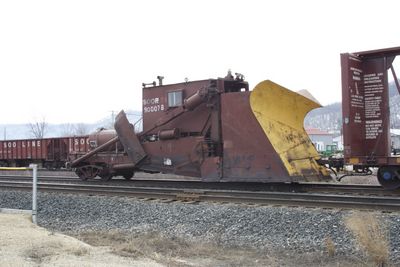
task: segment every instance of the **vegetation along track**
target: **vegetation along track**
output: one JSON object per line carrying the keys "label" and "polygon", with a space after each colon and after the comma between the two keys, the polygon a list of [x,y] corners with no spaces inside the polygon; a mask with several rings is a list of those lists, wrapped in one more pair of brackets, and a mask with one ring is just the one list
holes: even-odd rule
{"label": "vegetation along track", "polygon": [[[301,206],[310,207],[340,208],[388,211],[400,211],[400,195],[394,196],[363,195],[305,192],[260,191],[229,190],[200,188],[183,188],[153,187],[125,186],[109,184],[103,185],[93,183],[87,184],[45,183],[41,181],[38,185],[39,191],[71,193],[78,193],[96,195],[103,195],[120,196],[142,198],[149,200],[157,199],[164,202],[181,201],[192,203],[203,201],[223,203],[237,203],[244,204]],[[25,181],[6,181],[2,180],[0,183],[0,189],[17,190],[31,190],[31,182]],[[364,186],[357,185],[354,190],[361,188]],[[341,186],[350,190],[350,186]]]}

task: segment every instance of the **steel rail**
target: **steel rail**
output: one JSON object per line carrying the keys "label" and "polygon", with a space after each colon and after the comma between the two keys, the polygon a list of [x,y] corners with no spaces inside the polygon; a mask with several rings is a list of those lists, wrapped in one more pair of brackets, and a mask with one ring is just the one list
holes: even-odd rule
{"label": "steel rail", "polygon": [[[384,190],[381,186],[377,185],[349,184],[313,183],[304,183],[288,184],[282,183],[278,184],[260,183],[217,182],[203,182],[195,180],[190,181],[188,180],[185,181],[165,179],[150,179],[147,177],[134,177],[136,178],[131,180],[121,179],[114,179],[110,181],[103,181],[99,179],[83,181],[76,177],[44,176],[40,176],[38,180],[45,182],[87,184],[96,184],[114,186],[122,183],[124,186],[141,187],[165,187],[195,189],[207,189],[255,191],[268,191],[272,192],[276,191],[285,192],[312,192],[344,194],[376,195],[385,196],[400,196],[400,190]],[[14,175],[0,176],[0,181],[31,181],[30,177]]]}
{"label": "steel rail", "polygon": [[[119,196],[176,201],[180,201],[197,202],[201,201],[214,202],[268,205],[280,205],[310,207],[339,208],[369,210],[392,211],[400,211],[400,197],[361,196],[347,195],[307,193],[277,192],[256,192],[225,190],[210,190],[188,189],[166,188],[130,187],[118,186],[64,184],[40,183],[38,185],[40,191],[50,192],[79,193],[94,195],[106,195]],[[0,189],[6,189],[29,190],[31,186],[29,182],[0,182]]]}

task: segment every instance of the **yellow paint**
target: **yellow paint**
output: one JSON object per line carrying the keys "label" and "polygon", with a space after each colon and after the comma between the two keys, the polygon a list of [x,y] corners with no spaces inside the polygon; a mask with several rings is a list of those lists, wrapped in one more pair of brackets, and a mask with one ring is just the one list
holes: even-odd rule
{"label": "yellow paint", "polygon": [[354,164],[358,164],[359,162],[359,158],[349,158],[349,164],[354,165]]}
{"label": "yellow paint", "polygon": [[316,159],[320,158],[319,155],[305,130],[303,125],[306,114],[313,109],[320,107],[320,104],[305,97],[297,93],[291,91],[271,81],[267,80],[258,84],[253,90],[250,96],[250,103],[252,110],[265,133],[275,150],[279,155],[290,176],[301,176],[312,180],[320,178],[322,176],[329,176],[327,169],[316,162]]}

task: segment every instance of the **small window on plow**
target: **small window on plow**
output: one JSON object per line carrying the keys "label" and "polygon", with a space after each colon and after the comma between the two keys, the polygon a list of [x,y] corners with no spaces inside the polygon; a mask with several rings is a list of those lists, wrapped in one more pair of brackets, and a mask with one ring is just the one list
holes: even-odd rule
{"label": "small window on plow", "polygon": [[182,91],[174,91],[172,92],[168,92],[168,106],[171,107],[177,107],[182,105]]}

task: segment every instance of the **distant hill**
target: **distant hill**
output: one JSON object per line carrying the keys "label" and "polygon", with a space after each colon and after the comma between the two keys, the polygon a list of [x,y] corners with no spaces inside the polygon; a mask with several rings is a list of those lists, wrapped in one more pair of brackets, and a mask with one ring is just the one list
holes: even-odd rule
{"label": "distant hill", "polygon": [[[337,102],[312,111],[306,116],[305,123],[305,127],[316,128],[336,133],[340,133],[340,130],[342,126],[342,111],[341,102]],[[389,83],[389,95],[390,116],[390,120],[391,128],[400,128],[400,96],[394,82]]]}
{"label": "distant hill", "polygon": [[342,122],[342,115],[341,104],[342,103],[338,102],[313,110],[306,116],[304,124],[306,128],[315,128],[332,132],[339,133],[341,128]]}

